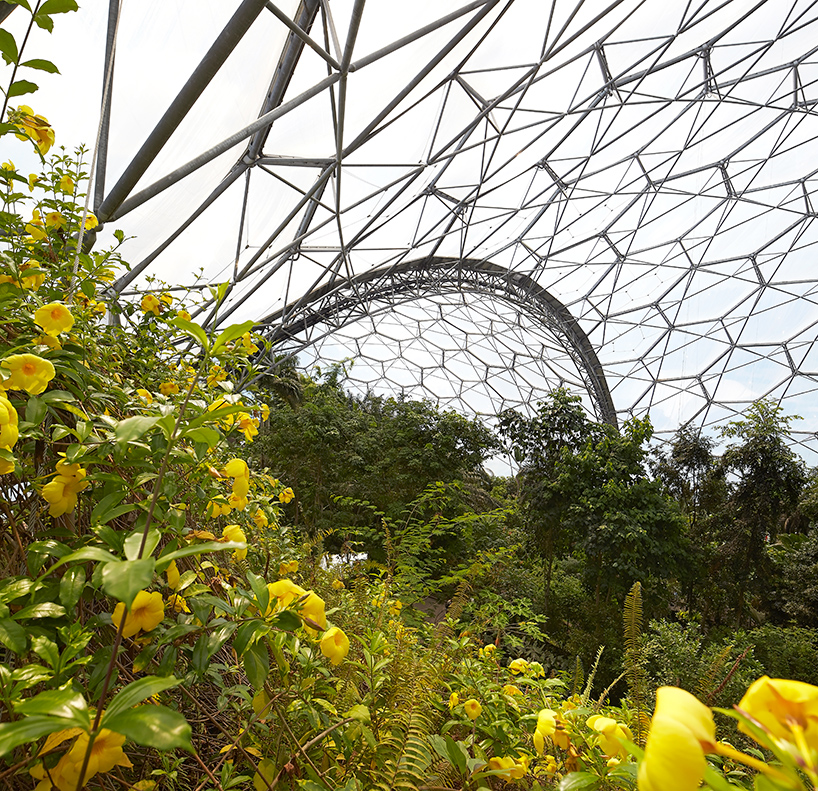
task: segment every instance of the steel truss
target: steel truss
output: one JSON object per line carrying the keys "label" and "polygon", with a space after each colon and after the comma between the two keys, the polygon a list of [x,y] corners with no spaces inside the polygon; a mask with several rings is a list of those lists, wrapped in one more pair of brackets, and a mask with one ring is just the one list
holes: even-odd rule
{"label": "steel truss", "polygon": [[[557,381],[585,390],[603,419],[648,414],[663,433],[689,422],[710,429],[740,414],[755,398],[768,397],[806,418],[797,436],[805,453],[815,444],[818,371],[815,201],[818,197],[818,9],[812,0],[699,0],[668,5],[664,0],[474,0],[463,5],[433,4],[412,30],[388,0],[303,0],[292,14],[265,0],[243,0],[168,110],[106,193],[103,166],[97,180],[96,214],[111,224],[169,194],[185,215],[115,287],[121,298],[130,299],[146,288],[144,276],[175,272],[178,286],[200,287],[173,268],[187,240],[218,226],[231,241],[215,248],[204,279],[230,282],[230,297],[218,314],[218,323],[262,316],[264,332],[292,354],[370,359],[368,344],[375,343],[379,359],[359,385],[441,398],[441,383],[464,376],[454,401],[463,409],[491,412],[492,379],[504,365],[514,385],[524,330],[563,361],[527,370],[517,401],[523,409]],[[286,26],[286,39],[258,115],[206,150],[186,153],[166,175],[145,185],[144,173],[250,29],[270,23]],[[185,179],[224,155],[234,156],[204,194],[184,194]],[[118,138],[115,123],[102,138],[99,162],[109,160]],[[421,345],[411,376],[401,353],[415,342]],[[388,315],[399,311],[386,343],[377,341]],[[215,320],[211,303],[197,315],[206,326]],[[474,310],[470,319],[440,320],[463,309]],[[448,367],[459,355],[472,375]],[[468,403],[484,378],[480,407]],[[111,26],[119,13],[119,0],[110,0]],[[227,197],[236,196],[230,212],[218,212]]]}

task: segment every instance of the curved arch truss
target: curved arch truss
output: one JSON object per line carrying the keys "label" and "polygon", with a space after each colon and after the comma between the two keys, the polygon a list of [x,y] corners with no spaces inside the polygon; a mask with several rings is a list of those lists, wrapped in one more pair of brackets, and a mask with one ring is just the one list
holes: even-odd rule
{"label": "curved arch truss", "polygon": [[[579,384],[589,395],[597,419],[617,425],[616,413],[600,362],[587,336],[564,305],[527,275],[486,261],[433,257],[372,270],[347,281],[325,285],[311,292],[297,304],[269,316],[260,324],[267,327],[265,334],[277,355],[297,355],[331,337],[337,342],[346,327],[369,322],[374,314],[394,311],[402,303],[417,303],[429,296],[445,297],[469,295],[479,298],[495,298],[513,307],[518,321],[523,313],[538,323],[549,343],[541,342],[527,354],[513,351],[510,364],[504,361],[502,353],[481,350],[487,358],[494,358],[495,367],[508,366],[515,369],[525,356],[539,368],[541,390],[553,384]],[[444,318],[445,303],[435,302],[419,308],[415,319],[419,327]],[[426,366],[436,365],[448,348],[437,346],[435,351],[427,347]],[[448,346],[449,355],[474,353],[465,346],[459,349]],[[569,364],[561,370],[549,367],[560,358]],[[490,379],[492,364],[485,363],[485,380]],[[359,342],[356,347],[358,358],[366,356]],[[424,333],[418,330],[413,337],[420,339]],[[416,383],[422,387],[422,375]],[[500,395],[501,406],[507,400]]]}

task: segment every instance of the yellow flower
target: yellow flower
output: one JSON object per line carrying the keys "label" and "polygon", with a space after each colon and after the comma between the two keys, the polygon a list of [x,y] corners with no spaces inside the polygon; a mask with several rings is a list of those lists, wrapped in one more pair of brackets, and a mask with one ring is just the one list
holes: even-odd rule
{"label": "yellow flower", "polygon": [[59,350],[63,348],[58,338],[46,334],[42,334],[33,340],[33,346],[43,345],[49,347],[50,349]]}
{"label": "yellow flower", "polygon": [[711,710],[686,691],[673,687],[660,687],[657,692],[657,701],[645,750],[644,758],[639,767],[638,778],[638,791],[694,791],[699,788],[706,768],[705,753],[715,751],[715,727]]}
{"label": "yellow flower", "polygon": [[[123,751],[122,746],[125,741],[125,736],[103,728],[96,736],[91,751],[84,778],[85,782],[98,773],[105,773],[111,771],[114,766],[132,767],[132,764]],[[68,762],[74,765],[76,774],[74,782],[75,789],[88,747],[89,737],[88,733],[81,733],[71,749],[66,755]]]}
{"label": "yellow flower", "polygon": [[46,214],[45,221],[46,227],[52,227],[58,229],[58,230],[66,226],[66,218],[58,212],[50,212]]}
{"label": "yellow flower", "polygon": [[267,516],[264,511],[260,508],[258,508],[253,515],[253,520],[259,530],[269,525],[269,520]]}
{"label": "yellow flower", "polygon": [[239,458],[234,458],[226,463],[222,470],[222,474],[228,477],[236,479],[240,479],[240,478],[249,480],[250,475],[248,466],[246,462]]}
{"label": "yellow flower", "polygon": [[32,219],[25,227],[25,231],[36,241],[44,240],[47,236],[41,216],[40,211],[35,208],[32,213]]}
{"label": "yellow flower", "polygon": [[92,230],[100,225],[97,217],[91,212],[88,212],[85,221],[84,226],[85,230]]}
{"label": "yellow flower", "polygon": [[493,757],[489,759],[489,770],[493,770],[498,771],[498,777],[510,779],[521,779],[527,772],[527,760],[521,761],[510,756],[504,757]]}
{"label": "yellow flower", "polygon": [[632,740],[632,734],[626,725],[611,718],[598,715],[594,715],[586,720],[586,725],[597,732],[596,742],[605,756],[612,757],[618,754],[625,758],[627,752],[621,743],[621,739]]}
{"label": "yellow flower", "polygon": [[[794,743],[793,734],[794,727],[801,730],[808,746],[814,750],[818,750],[818,687],[799,681],[780,679],[771,679],[765,675],[754,682],[749,688],[737,706],[768,730],[774,737]],[[750,735],[747,727],[740,723],[739,729]]]}
{"label": "yellow flower", "polygon": [[165,571],[169,587],[174,590],[178,589],[180,582],[180,573],[174,559],[169,565]]}
{"label": "yellow flower", "polygon": [[[325,602],[313,592],[305,590],[288,579],[283,579],[267,585],[271,597],[277,600],[275,611],[287,608],[292,603],[303,598],[300,604],[299,612],[302,617],[310,620],[322,630],[326,628]],[[315,628],[310,624],[305,624],[305,628],[311,633],[315,633]],[[272,603],[266,614],[270,614],[272,609]]]}
{"label": "yellow flower", "polygon": [[30,192],[32,192],[34,187],[40,180],[40,176],[32,173],[28,178],[28,183]]}
{"label": "yellow flower", "polygon": [[30,139],[35,143],[41,154],[45,155],[54,143],[55,135],[46,118],[40,115],[35,115],[30,106],[22,105],[10,114],[10,121],[20,130],[21,134],[16,134],[17,138],[22,140]]}
{"label": "yellow flower", "polygon": [[234,492],[229,495],[228,500],[230,507],[236,510],[242,510],[246,508],[248,504],[248,500],[246,496],[236,494],[235,489]]}
{"label": "yellow flower", "polygon": [[270,409],[267,403],[261,403],[259,407],[261,411],[261,420],[266,422],[269,418],[270,414]]}
{"label": "yellow flower", "polygon": [[53,364],[49,361],[28,353],[11,355],[0,363],[0,367],[7,369],[11,374],[2,384],[3,388],[15,390],[24,390],[33,395],[38,395],[45,391],[48,384],[54,377],[56,373]]}
{"label": "yellow flower", "polygon": [[0,447],[10,450],[18,440],[18,414],[16,410],[0,390]]}
{"label": "yellow flower", "polygon": [[146,314],[151,312],[158,316],[161,311],[161,304],[159,299],[153,294],[145,294],[141,301],[141,308]]}
{"label": "yellow flower", "polygon": [[159,298],[160,302],[166,306],[171,306],[173,301],[173,296],[167,292],[163,292]]}
{"label": "yellow flower", "polygon": [[478,717],[479,717],[482,711],[482,705],[475,699],[471,698],[464,703],[464,712],[469,719],[473,721]]}
{"label": "yellow flower", "polygon": [[[246,543],[247,539],[245,534],[240,526],[236,524],[224,526],[222,533],[223,540],[234,542]],[[246,548],[234,550],[233,557],[236,560],[244,560],[247,556],[248,551]]]}
{"label": "yellow flower", "polygon": [[148,404],[153,404],[153,397],[151,393],[147,390],[142,388],[138,388],[135,392]]}
{"label": "yellow flower", "polygon": [[556,731],[557,723],[557,714],[553,710],[547,709],[542,709],[538,714],[536,730],[543,737],[552,737]]}
{"label": "yellow flower", "polygon": [[159,390],[162,395],[167,396],[173,394],[178,394],[180,391],[179,385],[174,382],[167,381],[160,384]]}
{"label": "yellow flower", "polygon": [[450,710],[459,705],[459,696],[457,692],[452,692],[449,697],[448,706]]}
{"label": "yellow flower", "polygon": [[49,504],[49,514],[54,518],[76,509],[78,493],[89,485],[86,479],[87,471],[78,464],[67,464],[59,461],[56,466],[56,475],[49,483],[44,486],[41,492],[43,497]]}
{"label": "yellow flower", "polygon": [[190,610],[184,597],[178,594],[174,594],[168,597],[168,605],[176,612],[182,612],[189,613]]}
{"label": "yellow flower", "polygon": [[251,354],[259,351],[259,347],[253,342],[252,337],[250,331],[244,333],[241,339],[242,345],[244,350],[247,354]]}
{"label": "yellow flower", "polygon": [[[137,593],[134,599],[133,604],[125,618],[125,624],[122,633],[124,637],[129,637],[137,634],[141,631],[153,631],[164,618],[164,603],[161,593],[157,592],[149,593],[143,590]],[[112,617],[112,623],[118,628],[125,612],[125,604],[121,602],[116,605]]]}
{"label": "yellow flower", "polygon": [[74,192],[75,184],[73,178],[68,174],[64,174],[60,179],[59,184],[59,188],[63,193],[67,193],[71,194]]}
{"label": "yellow flower", "polygon": [[503,685],[503,693],[508,696],[521,696],[522,692],[519,688],[513,685]]}
{"label": "yellow flower", "polygon": [[239,412],[236,417],[236,422],[240,431],[244,433],[245,437],[248,442],[252,442],[254,437],[258,434],[258,421],[246,412]]}
{"label": "yellow flower", "polygon": [[341,590],[345,588],[345,585],[343,581],[339,579],[335,579],[331,584],[331,587],[336,590]]}
{"label": "yellow flower", "polygon": [[208,504],[206,510],[207,514],[212,518],[216,518],[222,515],[227,515],[232,511],[232,507],[228,503],[215,500],[211,500]]}
{"label": "yellow flower", "polygon": [[57,302],[53,302],[41,307],[35,312],[34,317],[35,323],[43,329],[47,335],[56,336],[61,333],[69,331],[73,326],[75,320],[70,311],[64,304]]}
{"label": "yellow flower", "polygon": [[529,664],[526,660],[521,658],[517,658],[509,664],[509,669],[511,673],[516,675],[526,672],[529,666]]}
{"label": "yellow flower", "polygon": [[210,370],[206,380],[208,387],[215,387],[220,382],[226,380],[227,376],[227,372],[223,370],[220,366],[216,365]]}
{"label": "yellow flower", "polygon": [[337,666],[347,656],[350,646],[349,640],[343,631],[337,627],[333,627],[325,632],[320,642],[320,647],[323,654],[329,658],[333,666]]}
{"label": "yellow flower", "polygon": [[291,487],[286,487],[283,491],[279,493],[279,498],[280,502],[286,504],[290,502],[294,499],[294,493]]}
{"label": "yellow flower", "polygon": [[279,575],[283,576],[288,574],[292,574],[297,572],[299,567],[299,563],[296,559],[291,561],[282,561],[279,565]]}

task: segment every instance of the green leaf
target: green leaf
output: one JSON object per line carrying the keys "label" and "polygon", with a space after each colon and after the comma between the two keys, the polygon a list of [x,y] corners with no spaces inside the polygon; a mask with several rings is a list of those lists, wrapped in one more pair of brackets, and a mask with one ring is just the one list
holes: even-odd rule
{"label": "green leaf", "polygon": [[71,610],[75,607],[82,595],[86,581],[86,574],[85,569],[81,566],[74,566],[66,571],[61,578],[59,593],[60,601],[66,610]]}
{"label": "green leaf", "polygon": [[46,716],[33,716],[14,722],[0,724],[0,756],[3,756],[19,745],[32,742],[43,736],[68,727],[74,727],[74,723],[56,717]]}
{"label": "green leaf", "polygon": [[0,28],[0,53],[6,61],[8,63],[15,63],[19,57],[17,45],[15,40],[12,34],[6,30]]}
{"label": "green leaf", "polygon": [[[127,494],[125,491],[117,491],[103,497],[95,506],[91,515],[91,525],[105,524],[116,516],[128,511],[116,513],[117,507]],[[137,507],[133,505],[128,505],[128,510],[132,510]]]}
{"label": "green leaf", "polygon": [[21,654],[25,652],[26,646],[26,632],[24,628],[10,618],[0,618],[0,642],[10,650],[17,654]]}
{"label": "green leaf", "polygon": [[119,422],[115,430],[116,441],[123,445],[140,438],[156,424],[160,420],[160,416],[135,416],[126,419]]}
{"label": "green leaf", "polygon": [[41,399],[35,396],[31,396],[26,404],[25,417],[26,421],[35,425],[39,425],[45,416],[47,411],[46,403]]}
{"label": "green leaf", "polygon": [[[131,533],[124,541],[124,550],[126,557],[129,561],[138,559],[138,555],[142,540],[144,530],[138,530]],[[158,544],[161,538],[159,530],[151,529],[148,534],[143,554],[144,558],[149,558]]]}
{"label": "green leaf", "polygon": [[172,676],[166,677],[149,676],[137,680],[129,684],[116,695],[108,706],[101,722],[101,727],[110,727],[107,723],[109,719],[116,716],[122,712],[132,708],[142,701],[166,690],[177,686],[182,683],[182,679],[177,679]]}
{"label": "green leaf", "polygon": [[255,643],[244,652],[242,659],[246,673],[251,684],[255,689],[260,690],[263,686],[269,674],[269,657],[266,645],[262,643]]}
{"label": "green leaf", "polygon": [[39,579],[41,579],[51,573],[59,567],[67,563],[74,561],[92,560],[104,563],[112,562],[118,560],[115,556],[99,547],[93,547],[89,546],[64,556],[55,564],[46,571]]}
{"label": "green leaf", "polygon": [[271,625],[276,628],[285,631],[294,631],[301,627],[301,620],[297,613],[296,613],[291,610],[284,610],[277,614],[271,622]]}
{"label": "green leaf", "polygon": [[213,541],[200,544],[194,544],[162,555],[156,563],[156,568],[159,573],[163,572],[172,561],[184,557],[202,554],[210,552],[242,549],[246,549],[246,543],[242,542],[220,542]]}
{"label": "green leaf", "polygon": [[183,749],[193,753],[191,742],[191,727],[181,714],[164,706],[145,705],[137,708],[121,712],[115,716],[106,719],[106,727],[141,745],[161,750]]}
{"label": "green leaf", "polygon": [[58,718],[65,722],[70,722],[72,726],[88,730],[90,726],[90,717],[87,703],[82,694],[73,689],[69,681],[65,686],[59,689],[45,691],[14,706],[15,712],[28,716],[50,716]]}
{"label": "green leaf", "polygon": [[23,608],[13,615],[14,620],[60,617],[64,616],[66,612],[62,606],[52,602],[46,602],[32,605]]}
{"label": "green leaf", "polygon": [[35,84],[26,80],[16,80],[10,87],[8,91],[8,97],[13,97],[35,92],[39,87]]}
{"label": "green leaf", "polygon": [[107,562],[102,571],[102,583],[105,593],[121,601],[130,608],[137,593],[147,588],[153,581],[155,562],[154,558],[147,558],[140,560]]}
{"label": "green leaf", "polygon": [[232,645],[238,656],[242,656],[247,648],[255,639],[269,632],[269,628],[262,620],[252,620],[241,625],[237,631],[236,636]]}
{"label": "green leaf", "polygon": [[600,777],[591,773],[585,772],[572,772],[565,776],[560,783],[559,787],[559,791],[581,791],[584,789],[592,789],[599,785],[601,781]]}
{"label": "green leaf", "polygon": [[181,436],[195,442],[202,442],[207,444],[208,448],[212,448],[217,445],[221,438],[221,434],[215,429],[208,427],[200,427],[196,428],[191,428],[185,431]]}
{"label": "green leaf", "polygon": [[41,70],[50,73],[60,73],[56,65],[47,60],[41,59],[32,59],[20,64],[20,66]]}
{"label": "green leaf", "polygon": [[205,331],[200,325],[177,316],[168,323],[182,330],[197,341],[206,352],[209,346],[209,340]]}
{"label": "green leaf", "polygon": [[246,332],[250,331],[255,325],[255,321],[248,321],[241,323],[228,326],[225,330],[218,335],[211,349],[211,355],[216,356],[222,351],[227,344],[240,337]]}
{"label": "green leaf", "polygon": [[344,715],[345,718],[351,718],[354,720],[368,724],[371,722],[371,714],[369,709],[366,705],[358,704],[348,710]]}
{"label": "green leaf", "polygon": [[78,10],[78,5],[76,0],[47,0],[40,8],[39,13],[49,14],[64,13]]}
{"label": "green leaf", "polygon": [[70,392],[62,390],[56,390],[52,391],[49,391],[39,396],[45,403],[62,402],[67,403],[74,402],[76,399]]}
{"label": "green leaf", "polygon": [[247,571],[247,578],[250,583],[253,592],[257,601],[260,612],[265,613],[268,607],[270,594],[265,581],[263,577],[255,574],[251,571]]}

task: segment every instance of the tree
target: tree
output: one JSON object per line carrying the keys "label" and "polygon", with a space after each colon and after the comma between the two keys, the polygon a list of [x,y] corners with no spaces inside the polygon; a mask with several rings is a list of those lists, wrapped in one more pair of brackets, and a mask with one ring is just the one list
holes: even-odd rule
{"label": "tree", "polygon": [[806,482],[806,475],[803,463],[786,444],[790,424],[796,417],[782,415],[782,408],[767,400],[759,400],[749,408],[745,418],[728,424],[721,432],[723,437],[739,441],[728,446],[720,462],[730,481],[729,504],[734,518],[724,528],[720,550],[724,565],[735,583],[734,605],[737,623],[744,624],[747,609],[746,594],[753,590],[763,601],[772,572],[772,565],[767,552],[768,545],[775,540],[787,517],[795,512],[800,494]]}

